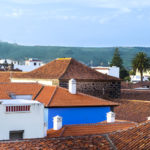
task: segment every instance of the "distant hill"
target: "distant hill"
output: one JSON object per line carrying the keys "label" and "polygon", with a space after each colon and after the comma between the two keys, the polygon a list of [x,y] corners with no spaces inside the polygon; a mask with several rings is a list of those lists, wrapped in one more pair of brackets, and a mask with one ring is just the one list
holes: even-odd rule
{"label": "distant hill", "polygon": [[[63,57],[72,57],[90,66],[93,65],[93,66],[100,65],[108,66],[108,62],[110,62],[112,58],[115,47],[95,47],[97,48],[89,47],[73,47],[53,46],[24,46],[16,44],[12,44],[5,42],[0,42],[0,58],[7,58],[15,60],[23,60],[27,58],[38,58],[45,62],[48,62],[56,58]],[[119,47],[119,50],[122,58],[124,62],[124,65],[128,68],[130,68],[132,59],[135,55],[137,53],[140,51],[147,53],[148,56],[150,56],[150,47]]]}

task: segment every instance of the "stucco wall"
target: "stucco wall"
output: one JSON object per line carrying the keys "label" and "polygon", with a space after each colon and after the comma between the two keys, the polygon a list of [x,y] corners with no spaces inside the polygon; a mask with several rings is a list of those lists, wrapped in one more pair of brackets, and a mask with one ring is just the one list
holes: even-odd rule
{"label": "stucco wall", "polygon": [[[110,107],[78,107],[74,108],[49,108],[48,111],[48,129],[53,128],[53,117],[58,115],[62,117],[63,119],[63,125],[76,124],[93,123],[101,122],[102,121],[106,120],[106,113],[110,111]],[[47,111],[44,112],[47,113]]]}
{"label": "stucco wall", "polygon": [[[44,129],[44,108],[43,104],[30,104],[31,108],[30,107],[30,112],[6,112],[6,106],[8,105],[4,105],[0,104],[0,140],[8,140],[9,138],[9,132],[12,131],[20,130],[24,130],[23,137],[24,138],[26,139],[31,138],[40,138],[44,137],[45,134]],[[17,106],[19,105],[17,104],[16,104]],[[14,105],[13,105],[11,106],[16,106]]]}

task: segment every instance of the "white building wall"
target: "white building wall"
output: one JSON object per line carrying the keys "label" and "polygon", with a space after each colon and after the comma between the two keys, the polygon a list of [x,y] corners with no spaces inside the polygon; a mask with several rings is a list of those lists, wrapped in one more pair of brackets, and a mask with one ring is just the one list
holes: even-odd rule
{"label": "white building wall", "polygon": [[113,66],[108,68],[110,69],[109,70],[108,75],[113,76],[119,78],[119,74],[120,70],[119,67]]}
{"label": "white building wall", "polygon": [[106,67],[99,66],[95,67],[91,67],[97,71],[102,73],[105,74],[115,77],[119,78],[120,76],[119,71],[120,73],[120,68],[115,66],[110,67]]}
{"label": "white building wall", "polygon": [[11,82],[18,83],[37,83],[45,85],[52,85],[52,81],[47,79],[23,79],[11,78]]}
{"label": "white building wall", "polygon": [[[11,131],[20,130],[24,130],[23,138],[25,139],[34,138],[40,138],[44,137],[45,134],[44,129],[44,107],[42,103],[36,102],[34,103],[29,100],[25,100],[26,102],[25,103],[21,103],[20,100],[15,100],[14,101],[19,101],[20,106],[21,105],[31,105],[30,112],[6,112],[6,107],[8,104],[0,104],[0,140],[9,140],[9,132]],[[18,105],[17,102],[13,103],[15,104],[9,104],[9,107],[10,106],[14,106]],[[9,100],[4,100],[7,101]]]}
{"label": "white building wall", "polygon": [[[141,77],[138,75],[131,75],[130,78],[131,78],[131,82],[136,83],[141,81]],[[143,77],[143,81],[148,81],[148,77],[144,76]]]}
{"label": "white building wall", "polygon": [[14,99],[19,99],[32,100],[32,95],[12,95],[11,98]]}

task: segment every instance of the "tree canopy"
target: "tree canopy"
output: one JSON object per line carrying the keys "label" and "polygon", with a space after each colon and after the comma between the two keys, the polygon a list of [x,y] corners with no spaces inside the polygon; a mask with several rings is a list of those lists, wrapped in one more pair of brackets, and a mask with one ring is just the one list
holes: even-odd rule
{"label": "tree canopy", "polygon": [[116,66],[122,68],[123,66],[123,61],[121,57],[120,58],[119,48],[116,48],[114,52],[114,53],[110,66]]}
{"label": "tree canopy", "polygon": [[137,69],[140,73],[141,77],[141,82],[143,82],[143,72],[149,70],[150,69],[149,60],[149,59],[145,53],[141,52],[139,52],[139,54],[138,52],[134,58],[133,57],[132,63],[132,67],[134,72],[136,72]]}
{"label": "tree canopy", "polygon": [[123,65],[123,61],[121,57],[119,52],[119,48],[115,48],[114,54],[111,62],[110,66],[116,66],[120,68],[120,78],[123,79],[124,79],[129,76],[129,73],[128,72]]}

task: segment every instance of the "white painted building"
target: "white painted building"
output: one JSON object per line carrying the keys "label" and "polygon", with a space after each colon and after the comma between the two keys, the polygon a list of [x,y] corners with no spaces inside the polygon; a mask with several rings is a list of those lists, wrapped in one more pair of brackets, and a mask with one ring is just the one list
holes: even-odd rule
{"label": "white painted building", "polygon": [[115,77],[119,78],[120,77],[119,72],[120,72],[120,68],[115,66],[110,67],[106,67],[99,66],[95,67],[91,67],[97,71],[102,73],[105,74]]}
{"label": "white painted building", "polygon": [[26,63],[24,64],[19,64],[15,62],[14,65],[14,69],[19,69],[23,71],[24,72],[28,72],[38,68],[43,65],[45,64],[40,60],[36,58],[30,58],[24,62]]}
{"label": "white painted building", "polygon": [[16,100],[12,99],[10,100],[0,100],[0,140],[8,140],[23,139],[38,138],[42,138],[45,136],[44,117],[44,105],[37,101],[27,100],[18,99]]}
{"label": "white painted building", "polygon": [[[131,82],[136,83],[141,81],[141,79],[140,75],[130,75],[131,81]],[[149,78],[150,77],[144,76],[143,77],[143,81],[149,81],[148,77]]]}
{"label": "white painted building", "polygon": [[0,64],[3,64],[7,62],[9,64],[13,64],[14,65],[14,69],[18,69],[23,71],[24,72],[28,72],[38,68],[41,66],[45,65],[44,64],[42,61],[36,58],[30,58],[27,60],[25,60],[25,62],[14,61],[9,59],[0,59]]}

